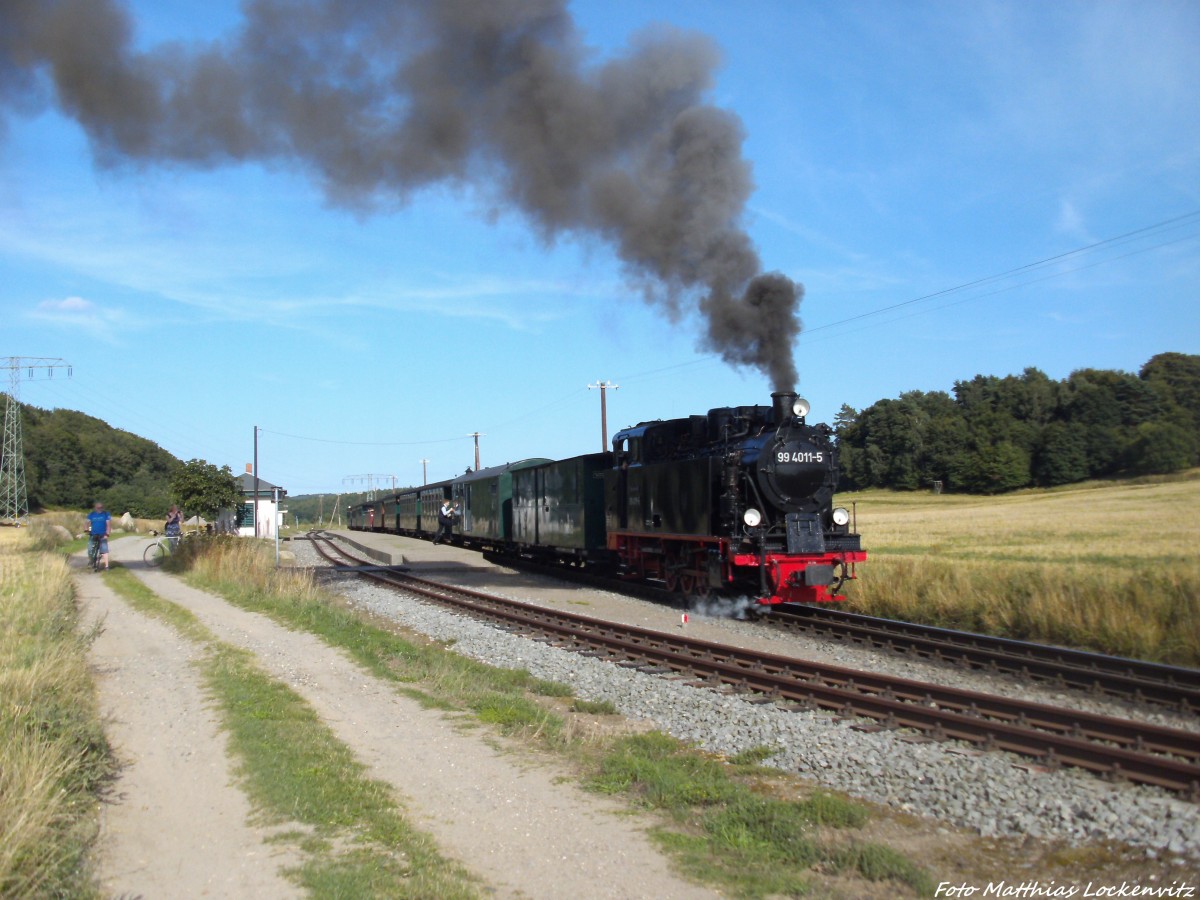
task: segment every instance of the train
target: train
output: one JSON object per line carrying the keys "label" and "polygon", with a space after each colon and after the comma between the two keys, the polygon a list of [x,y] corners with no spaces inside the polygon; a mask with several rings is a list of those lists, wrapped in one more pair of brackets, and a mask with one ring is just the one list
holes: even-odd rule
{"label": "train", "polygon": [[399,491],[349,509],[349,528],[433,539],[438,530],[437,511],[446,499],[460,507],[452,542],[498,556],[583,569],[620,580],[656,586],[685,599],[719,596],[748,600],[750,606],[841,601],[841,589],[867,558],[850,511],[833,503],[838,477],[837,448],[828,424],[807,424],[810,404],[792,392],[774,392],[770,405],[724,407],[684,418],[643,422],[615,433],[610,450],[563,459],[536,458],[467,472],[453,479]]}

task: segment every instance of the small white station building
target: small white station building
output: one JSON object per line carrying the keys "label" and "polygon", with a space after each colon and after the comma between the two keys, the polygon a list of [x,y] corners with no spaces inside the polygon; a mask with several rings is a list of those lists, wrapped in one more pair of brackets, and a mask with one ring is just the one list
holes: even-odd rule
{"label": "small white station building", "polygon": [[260,477],[257,481],[257,495],[255,477],[250,473],[243,473],[237,478],[242,495],[242,501],[239,505],[236,514],[237,534],[241,536],[274,539],[278,530],[282,527],[287,510],[284,501],[286,490]]}

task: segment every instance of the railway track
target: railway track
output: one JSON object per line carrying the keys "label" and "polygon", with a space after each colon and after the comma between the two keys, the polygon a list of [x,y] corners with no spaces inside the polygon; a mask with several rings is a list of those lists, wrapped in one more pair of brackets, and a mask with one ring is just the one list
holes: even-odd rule
{"label": "railway track", "polygon": [[1074,766],[1117,779],[1157,786],[1200,802],[1200,741],[1194,733],[1027,702],[767,654],[611,622],[498,597],[421,578],[355,558],[324,536],[313,534],[313,546],[330,564],[500,625],[570,649],[653,673],[684,678],[697,685],[739,692],[760,701],[795,710],[828,710],[844,716],[871,719],[878,728],[911,728],[933,739],[961,740],[986,750],[997,749],[1017,753],[1047,767]]}
{"label": "railway track", "polygon": [[[830,638],[850,644],[893,652],[947,665],[961,666],[996,674],[1005,673],[1064,690],[1078,690],[1091,694],[1168,708],[1186,715],[1200,713],[1200,670],[1047,645],[856,614],[828,606],[805,606],[794,609],[776,605],[758,620],[774,627]],[[485,553],[484,557],[498,564],[666,603],[680,603],[680,597],[654,585],[634,584],[589,572]]]}
{"label": "railway track", "polygon": [[934,661],[998,673],[1008,673],[1057,687],[1164,706],[1186,714],[1200,714],[1200,670],[1105,655],[1070,649],[857,614],[834,608],[807,606],[793,609],[776,608],[768,618],[773,625],[859,645],[898,652]]}

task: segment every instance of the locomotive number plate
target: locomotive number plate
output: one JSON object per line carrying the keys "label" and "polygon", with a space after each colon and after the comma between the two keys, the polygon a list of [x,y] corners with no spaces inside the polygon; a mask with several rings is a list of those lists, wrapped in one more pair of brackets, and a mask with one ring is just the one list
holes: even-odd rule
{"label": "locomotive number plate", "polygon": [[791,452],[783,451],[778,451],[775,456],[778,463],[823,463],[824,452],[802,451]]}

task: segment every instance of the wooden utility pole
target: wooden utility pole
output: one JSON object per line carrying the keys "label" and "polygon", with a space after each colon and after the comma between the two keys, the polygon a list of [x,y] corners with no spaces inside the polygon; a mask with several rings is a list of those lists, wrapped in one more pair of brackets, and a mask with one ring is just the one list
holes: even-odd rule
{"label": "wooden utility pole", "polygon": [[480,457],[479,438],[487,435],[476,432],[467,435],[474,438],[475,458],[475,463],[474,467],[476,472],[480,470]]}
{"label": "wooden utility pole", "polygon": [[617,390],[620,386],[607,381],[599,381],[595,384],[589,384],[588,389],[600,389],[601,409],[602,443],[601,452],[608,451],[607,423],[606,402],[606,391],[609,389]]}

